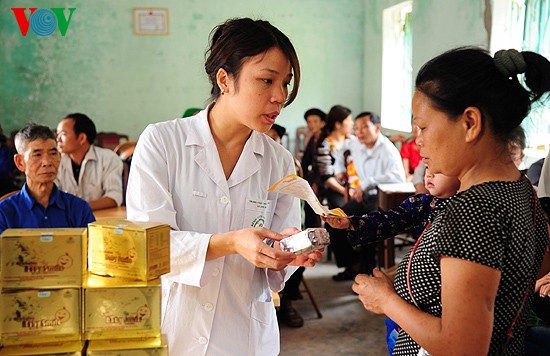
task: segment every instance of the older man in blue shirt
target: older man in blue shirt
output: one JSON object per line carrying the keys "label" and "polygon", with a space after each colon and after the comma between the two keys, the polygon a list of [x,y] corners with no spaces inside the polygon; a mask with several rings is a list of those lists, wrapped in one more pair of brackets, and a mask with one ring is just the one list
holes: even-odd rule
{"label": "older man in blue shirt", "polygon": [[61,192],[54,183],[60,162],[60,154],[56,146],[55,136],[49,127],[33,124],[29,124],[18,132],[15,138],[17,153],[14,157],[16,167],[26,175],[26,182],[20,192],[0,202],[0,233],[9,228],[45,228],[68,227],[87,227],[88,223],[95,221],[91,208],[86,201],[71,194]]}

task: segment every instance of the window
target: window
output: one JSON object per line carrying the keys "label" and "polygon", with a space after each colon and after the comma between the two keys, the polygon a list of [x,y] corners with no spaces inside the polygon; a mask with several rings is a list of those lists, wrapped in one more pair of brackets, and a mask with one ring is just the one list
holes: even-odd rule
{"label": "window", "polygon": [[412,28],[411,23],[412,1],[407,1],[383,10],[383,24],[382,89],[381,117],[384,128],[408,132],[411,131],[411,104],[413,87],[412,86]]}
{"label": "window", "polygon": [[[550,59],[550,0],[525,0],[524,11],[524,20],[522,50],[527,50],[536,52]],[[550,108],[546,105],[540,105],[545,102],[548,103],[548,97],[547,100],[540,101],[532,106],[531,112],[522,125],[526,132],[530,146],[534,147],[550,143]]]}
{"label": "window", "polygon": [[[531,51],[536,52],[550,59],[550,0],[498,0],[494,2],[493,15],[493,22],[491,42],[491,53],[501,49],[514,48],[521,51]],[[548,151],[548,145],[550,141],[550,108],[540,104],[545,102],[543,98],[541,102],[534,104],[528,117],[523,121],[522,126],[526,133],[528,147],[544,146],[544,151]]]}

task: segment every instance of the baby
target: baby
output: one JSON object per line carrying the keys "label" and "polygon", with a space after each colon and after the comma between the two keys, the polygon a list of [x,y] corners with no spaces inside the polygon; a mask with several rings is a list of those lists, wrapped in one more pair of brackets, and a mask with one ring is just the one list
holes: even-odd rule
{"label": "baby", "polygon": [[[419,238],[429,222],[445,207],[446,201],[458,191],[460,184],[459,178],[446,176],[442,174],[432,174],[427,166],[424,178],[426,188],[430,194],[421,193],[411,196],[397,207],[386,211],[375,212],[360,216],[348,218],[322,217],[323,221],[335,228],[342,229],[348,229],[348,237],[353,245],[361,245],[384,240],[393,237],[400,233],[411,232],[415,239]],[[397,338],[399,326],[388,317],[385,321],[387,332],[388,351],[391,356]]]}
{"label": "baby", "polygon": [[422,193],[411,196],[397,207],[386,211],[373,212],[362,216],[353,216],[349,218],[327,217],[322,217],[323,221],[335,228],[349,230],[348,237],[353,245],[360,245],[384,240],[404,232],[410,232],[417,239],[427,225],[444,206],[447,199],[456,193],[460,185],[460,181],[455,177],[449,177],[442,174],[432,174],[427,166],[425,173],[425,185],[429,194]]}

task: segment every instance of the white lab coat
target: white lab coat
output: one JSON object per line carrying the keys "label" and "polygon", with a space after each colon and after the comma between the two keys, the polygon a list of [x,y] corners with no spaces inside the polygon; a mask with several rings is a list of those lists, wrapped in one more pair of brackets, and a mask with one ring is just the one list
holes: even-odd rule
{"label": "white lab coat", "polygon": [[296,172],[292,155],[280,145],[262,133],[253,131],[230,178],[226,181],[205,110],[193,117],[149,125],[140,137],[133,158],[127,194],[127,212],[129,220],[165,222],[171,225],[171,272],[162,277],[162,332],[168,335],[169,351],[171,355],[275,355],[279,353],[279,332],[270,290],[279,291],[295,268],[290,266],[281,272],[257,268],[238,254],[205,261],[210,234],[236,230],[246,227],[263,225],[276,231],[289,227],[300,227],[300,215],[299,200],[288,195],[266,192],[270,186],[284,176]]}

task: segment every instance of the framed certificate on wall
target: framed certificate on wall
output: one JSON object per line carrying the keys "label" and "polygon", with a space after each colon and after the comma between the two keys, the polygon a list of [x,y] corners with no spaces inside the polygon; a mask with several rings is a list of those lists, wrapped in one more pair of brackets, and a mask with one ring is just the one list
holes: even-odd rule
{"label": "framed certificate on wall", "polygon": [[133,8],[134,28],[134,33],[137,35],[169,35],[169,27],[168,8]]}

